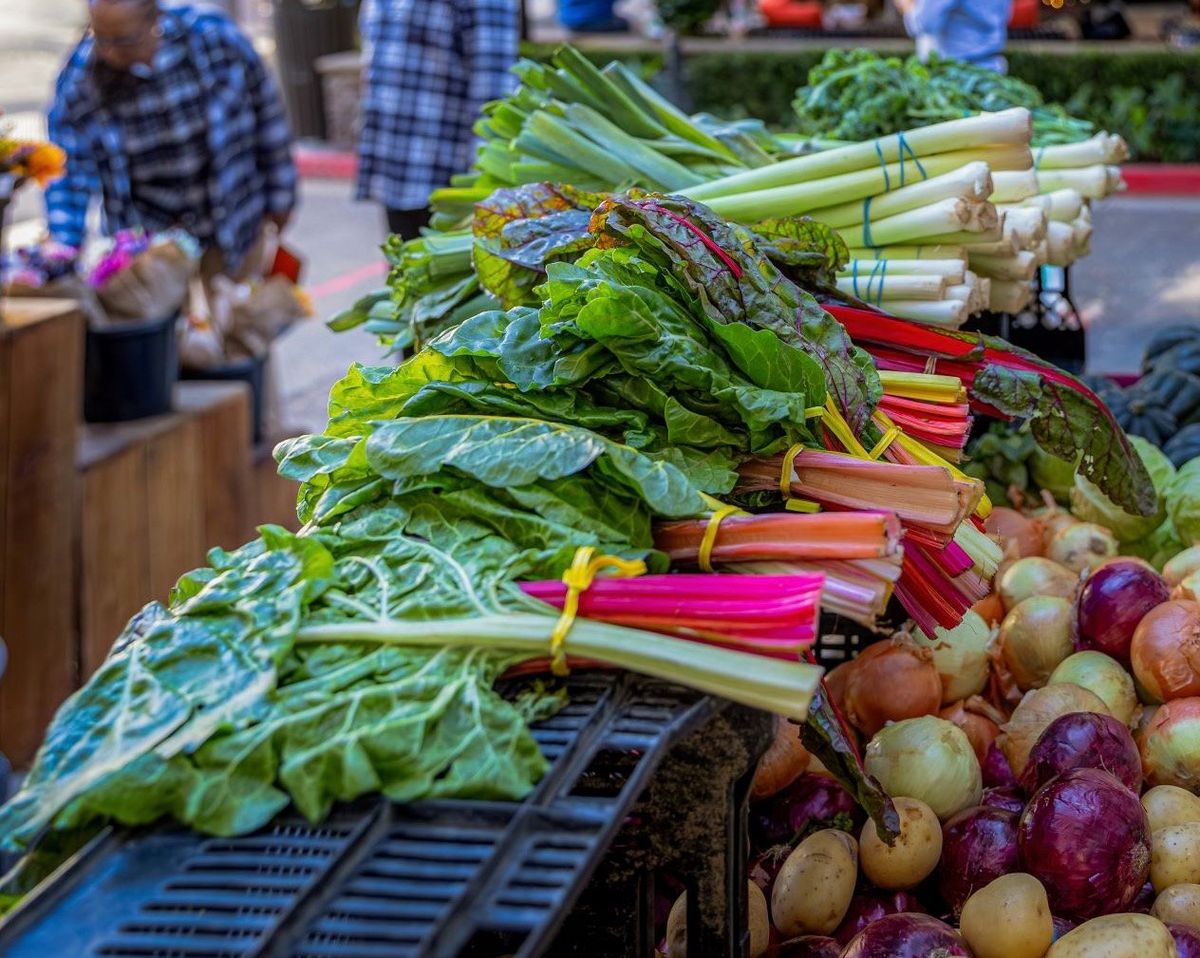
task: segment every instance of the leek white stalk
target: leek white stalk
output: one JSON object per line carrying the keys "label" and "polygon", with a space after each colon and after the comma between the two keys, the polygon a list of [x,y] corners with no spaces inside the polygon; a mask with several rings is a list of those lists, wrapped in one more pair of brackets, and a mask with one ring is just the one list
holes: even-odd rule
{"label": "leek white stalk", "polygon": [[1074,236],[1074,245],[1076,258],[1081,258],[1087,255],[1090,251],[1090,243],[1093,232],[1093,228],[1090,222],[1080,220],[1076,220],[1072,225]]}
{"label": "leek white stalk", "polygon": [[936,245],[924,246],[900,244],[877,248],[849,247],[849,259],[854,260],[885,259],[889,261],[896,260],[966,260],[966,248],[962,245]]}
{"label": "leek white stalk", "polygon": [[929,300],[942,299],[947,287],[947,280],[941,275],[893,275],[881,271],[874,273],[860,273],[857,277],[838,278],[836,287],[842,292],[869,301],[898,299]]}
{"label": "leek white stalk", "polygon": [[[891,186],[900,186],[900,163],[891,163],[884,168],[878,165],[863,169],[829,175],[819,179],[790,181],[762,189],[743,187],[714,195],[696,196],[699,187],[680,190],[681,195],[700,200],[721,216],[735,221],[751,223],[772,217],[807,214],[823,207],[854,202],[886,193]],[[991,149],[959,151],[921,159],[927,177],[935,177],[977,160],[985,161],[991,170],[1021,168],[1031,163],[1031,155],[1027,147],[1003,147]],[[905,175],[909,182],[922,179],[910,158],[905,165]],[[784,166],[793,161],[783,162],[749,172],[756,173]],[[714,183],[724,183],[737,177],[729,177]]]}
{"label": "leek white stalk", "polygon": [[973,253],[968,256],[971,269],[980,275],[995,279],[1014,280],[1032,280],[1037,268],[1037,260],[1034,252],[1023,250],[1010,257],[1004,257]]}
{"label": "leek white stalk", "polygon": [[1019,313],[1029,305],[1033,297],[1033,286],[1028,282],[993,279],[991,283],[990,296],[990,307],[993,311],[1005,313]]}
{"label": "leek white stalk", "polygon": [[1075,252],[1076,248],[1075,229],[1070,224],[1054,221],[1048,224],[1046,239],[1047,252],[1046,261],[1049,265],[1064,267],[1070,265],[1076,258]]}
{"label": "leek white stalk", "polygon": [[839,273],[839,277],[846,277],[856,274],[860,276],[868,274],[877,269],[882,269],[881,263],[886,263],[887,276],[920,274],[929,275],[938,275],[944,277],[947,283],[962,283],[966,266],[965,259],[945,259],[939,260],[870,258],[853,260]]}
{"label": "leek white stalk", "polygon": [[968,244],[963,247],[968,258],[971,254],[979,254],[999,256],[1011,256],[1020,251],[1021,247],[1011,235],[997,241],[981,243]]}
{"label": "leek white stalk", "polygon": [[[681,684],[786,717],[803,721],[823,670],[816,666],[743,653],[656,633],[577,618],[564,643],[566,654],[603,662],[652,677]],[[361,621],[305,626],[297,632],[296,643],[358,642],[385,645],[419,646],[475,645],[526,652],[534,656],[547,654],[556,617],[526,613],[511,613],[453,619]]]}
{"label": "leek white stalk", "polygon": [[[979,202],[986,201],[992,190],[991,172],[987,164],[982,162],[972,162],[940,175],[875,196],[871,199],[869,214],[872,221],[929,205],[948,198],[958,198]],[[827,225],[836,228],[853,226],[864,222],[865,202],[852,202],[815,209],[809,215]]]}
{"label": "leek white stalk", "polygon": [[1043,209],[1020,207],[1005,211],[1004,224],[1004,236],[1011,236],[1021,248],[1029,249],[1046,237],[1047,217]]}
{"label": "leek white stalk", "polygon": [[1000,218],[990,203],[971,203],[962,199],[948,198],[924,207],[914,209],[885,218],[838,231],[849,245],[854,242],[864,246],[898,244],[956,231],[964,231],[981,234],[995,228]]}
{"label": "leek white stalk", "polygon": [[1041,147],[1035,150],[1035,165],[1039,172],[1043,170],[1071,169],[1085,167],[1097,164],[1118,164],[1128,159],[1129,155],[1128,146],[1120,135],[1100,132],[1088,139],[1074,143]]}
{"label": "leek white stalk", "polygon": [[992,172],[993,184],[993,192],[990,198],[993,203],[1015,203],[1037,195],[1040,191],[1037,177],[1031,166],[1015,170],[1004,171],[993,168]]}
{"label": "leek white stalk", "polygon": [[1041,192],[1048,193],[1063,189],[1073,189],[1083,197],[1090,199],[1103,199],[1112,192],[1108,167],[1098,164],[1089,167],[1073,169],[1039,171],[1036,176]]}
{"label": "leek white stalk", "polygon": [[966,301],[955,299],[944,299],[935,301],[895,300],[887,302],[887,311],[895,316],[934,326],[945,328],[958,328],[969,317]]}
{"label": "leek white stalk", "polygon": [[1069,222],[1075,219],[1085,207],[1082,196],[1076,191],[1071,189],[1061,189],[1041,195],[1037,198],[1047,202],[1043,207],[1052,221]]}
{"label": "leek white stalk", "polygon": [[894,164],[902,155],[902,139],[907,148],[904,152],[907,168],[915,174],[914,154],[926,166],[925,158],[940,154],[969,151],[998,146],[1027,147],[1031,140],[1032,128],[1030,112],[1023,108],[1014,108],[996,113],[973,116],[919,128],[865,142],[793,158],[730,176],[682,191],[684,196],[706,201],[716,197],[764,190],[831,177],[846,173],[880,167],[881,163]]}
{"label": "leek white stalk", "polygon": [[1049,261],[1050,255],[1049,246],[1047,240],[1043,240],[1030,251],[1034,253],[1036,265],[1039,266],[1046,265]]}
{"label": "leek white stalk", "polygon": [[974,243],[992,243],[1001,241],[1005,238],[1001,227],[980,232],[961,231],[922,238],[916,241],[917,245],[942,246],[964,246]]}

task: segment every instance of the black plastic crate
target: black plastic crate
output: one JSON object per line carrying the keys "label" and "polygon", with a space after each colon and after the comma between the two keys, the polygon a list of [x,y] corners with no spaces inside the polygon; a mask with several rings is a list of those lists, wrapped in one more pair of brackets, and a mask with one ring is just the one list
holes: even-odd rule
{"label": "black plastic crate", "polygon": [[[630,936],[646,941],[653,930],[644,919],[620,944],[594,945],[587,922],[613,928],[630,905],[621,895],[590,901],[561,942],[560,931],[602,861],[610,874],[636,860],[637,879],[623,885],[641,895],[653,861],[626,852],[653,844],[638,829],[646,815],[669,821],[671,813],[646,802],[655,771],[702,763],[712,782],[728,781],[714,793],[714,807],[697,810],[707,825],[654,859],[665,861],[694,844],[728,840],[731,852],[717,870],[688,877],[696,891],[695,958],[741,955],[738,929],[745,906],[744,815],[750,771],[770,739],[770,717],[667,684],[619,672],[579,672],[566,681],[571,704],[534,728],[534,735],[553,765],[532,796],[522,803],[439,801],[398,805],[376,798],[340,808],[321,826],[286,816],[256,834],[221,840],[174,827],[137,830],[110,829],[98,836],[0,925],[0,953],[8,958],[253,958],[270,955],[297,958],[531,958],[542,955],[631,956]],[[734,758],[723,769],[712,748]],[[618,850],[607,854],[619,834]]]}

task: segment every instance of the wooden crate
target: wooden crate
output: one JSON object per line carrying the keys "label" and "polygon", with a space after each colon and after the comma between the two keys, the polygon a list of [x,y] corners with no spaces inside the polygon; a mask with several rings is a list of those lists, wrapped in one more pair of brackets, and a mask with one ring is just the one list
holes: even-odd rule
{"label": "wooden crate", "polygon": [[249,433],[250,396],[247,384],[223,382],[186,382],[176,386],[175,413],[129,423],[85,427],[78,458],[82,489],[78,514],[80,567],[79,620],[81,674],[85,679],[99,665],[129,618],[149,600],[165,601],[178,576],[204,564],[210,546],[235,547],[247,540],[255,509]]}
{"label": "wooden crate", "polygon": [[72,302],[49,299],[12,299],[0,301],[0,631],[9,651],[7,671],[0,683],[0,749],[17,765],[30,760],[56,707],[73,689],[77,680],[74,613],[76,585],[72,513],[76,492],[75,452],[82,402],[84,319]]}

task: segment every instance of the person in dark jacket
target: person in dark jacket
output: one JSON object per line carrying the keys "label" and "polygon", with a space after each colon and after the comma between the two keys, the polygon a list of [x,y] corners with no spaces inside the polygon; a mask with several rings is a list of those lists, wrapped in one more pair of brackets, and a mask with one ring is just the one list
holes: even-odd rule
{"label": "person in dark jacket", "polygon": [[248,40],[227,17],[215,11],[185,6],[159,8],[154,0],[90,0],[90,29],[71,55],[59,77],[49,119],[49,137],[67,152],[66,176],[46,188],[48,226],[52,239],[77,247],[83,241],[90,201],[99,199],[106,233],[139,227],[153,232],[179,226],[195,236],[218,271],[235,276],[258,244],[266,223],[282,230],[287,223],[296,201],[296,173],[290,153],[291,139],[277,87]]}
{"label": "person in dark jacket", "polygon": [[357,199],[375,199],[385,207],[389,231],[405,239],[414,238],[429,219],[429,196],[433,190],[448,185],[452,175],[466,172],[473,160],[476,140],[472,128],[481,108],[487,101],[505,96],[516,82],[509,69],[517,59],[519,32],[518,0],[365,0],[359,15],[365,62]]}

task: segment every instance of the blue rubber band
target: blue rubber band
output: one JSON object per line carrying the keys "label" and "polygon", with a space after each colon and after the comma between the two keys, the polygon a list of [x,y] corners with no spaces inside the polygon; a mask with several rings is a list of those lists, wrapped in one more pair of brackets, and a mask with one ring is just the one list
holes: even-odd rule
{"label": "blue rubber band", "polygon": [[851,271],[852,287],[855,298],[861,298],[859,291],[858,279],[859,271],[859,260],[856,259],[851,261]]}
{"label": "blue rubber band", "polygon": [[880,163],[884,178],[885,192],[890,191],[890,177],[888,171],[888,165],[885,159],[880,143],[877,139],[874,143],[874,147]]}
{"label": "blue rubber band", "polygon": [[884,291],[885,280],[887,271],[887,259],[877,260],[877,268],[880,268],[879,285],[875,301],[876,308],[881,308]]}
{"label": "blue rubber band", "polygon": [[900,169],[900,184],[902,188],[905,184],[905,153],[912,160],[916,167],[918,172],[923,180],[928,178],[925,170],[919,159],[908,143],[903,132],[897,134],[897,140],[898,154]]}
{"label": "blue rubber band", "polygon": [[1043,159],[1046,148],[1046,146],[1043,146],[1036,151],[1034,159],[1034,168],[1036,172],[1039,169]]}
{"label": "blue rubber band", "polygon": [[870,211],[871,203],[873,198],[868,196],[863,200],[862,211],[863,222],[862,229],[862,242],[864,247],[873,248],[874,246],[871,234],[870,223]]}

